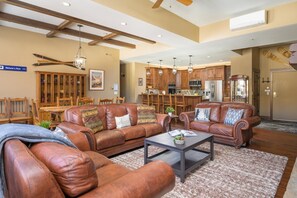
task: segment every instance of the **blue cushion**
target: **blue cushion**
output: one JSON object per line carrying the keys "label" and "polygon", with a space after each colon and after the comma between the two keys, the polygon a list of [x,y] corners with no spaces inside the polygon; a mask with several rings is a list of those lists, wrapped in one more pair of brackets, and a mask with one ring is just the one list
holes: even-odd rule
{"label": "blue cushion", "polygon": [[240,119],[241,119],[242,116],[244,111],[243,109],[238,109],[228,108],[228,109],[227,113],[225,117],[224,124],[229,125],[233,125]]}
{"label": "blue cushion", "polygon": [[195,108],[195,120],[198,121],[211,121],[209,120],[210,112],[210,108]]}

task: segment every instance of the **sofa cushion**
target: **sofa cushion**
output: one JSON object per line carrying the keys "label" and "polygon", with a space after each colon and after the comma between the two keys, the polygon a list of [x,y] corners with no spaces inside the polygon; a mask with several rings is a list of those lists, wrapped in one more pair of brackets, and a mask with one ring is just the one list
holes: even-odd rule
{"label": "sofa cushion", "polygon": [[96,133],[95,136],[97,150],[101,150],[107,148],[122,144],[126,143],[125,142],[125,137],[123,133],[118,130],[105,130],[98,133]]}
{"label": "sofa cushion", "polygon": [[215,123],[210,126],[209,131],[213,134],[219,135],[227,137],[233,137],[233,129],[232,131],[233,127],[231,125],[227,125],[220,123]]}
{"label": "sofa cushion", "polygon": [[195,120],[198,121],[211,121],[209,120],[210,112],[210,108],[195,108]]}
{"label": "sofa cushion", "polygon": [[127,113],[126,107],[122,105],[118,104],[109,104],[111,105],[106,105],[106,113],[107,129],[112,130],[116,128],[116,124],[115,117],[120,117],[126,115]]}
{"label": "sofa cushion", "polygon": [[103,130],[103,126],[102,122],[99,117],[98,114],[98,110],[95,106],[95,108],[89,109],[85,109],[81,110],[82,118],[85,127],[89,128],[95,133],[99,132],[99,131]]}
{"label": "sofa cushion", "polygon": [[146,135],[144,136],[148,137],[162,133],[163,131],[162,125],[158,123],[149,123],[151,124],[147,124],[139,125],[145,129],[145,133]]}
{"label": "sofa cushion", "polygon": [[126,114],[126,115],[119,117],[115,117],[116,124],[116,128],[119,129],[125,127],[131,126],[129,114]]}
{"label": "sofa cushion", "polygon": [[125,140],[136,139],[136,138],[145,137],[145,133],[146,135],[144,128],[139,125],[134,125],[136,126],[127,127],[119,129],[118,130],[122,132],[124,134],[125,138]]}
{"label": "sofa cushion", "polygon": [[190,129],[196,130],[198,131],[209,132],[209,129],[212,124],[214,124],[214,122],[202,121],[194,121],[190,123]]}
{"label": "sofa cushion", "polygon": [[97,169],[98,169],[109,164],[112,164],[113,162],[103,155],[100,154],[94,151],[85,151],[85,153],[89,155],[89,156],[93,162],[96,170]]}
{"label": "sofa cushion", "polygon": [[155,106],[142,105],[138,105],[137,108],[137,113],[138,117],[137,124],[156,123],[154,122],[158,121],[156,119],[155,109]]}
{"label": "sofa cushion", "polygon": [[129,114],[131,123],[131,126],[133,126],[137,124],[137,105],[133,103],[123,103],[125,104],[121,104],[125,106],[128,114]]}
{"label": "sofa cushion", "polygon": [[234,125],[239,119],[241,119],[244,110],[242,109],[237,109],[229,108],[226,115],[224,122],[224,124],[230,125]]}
{"label": "sofa cushion", "polygon": [[196,108],[211,108],[210,115],[209,120],[210,118],[210,121],[216,122],[220,122],[221,103],[217,103],[213,102],[209,103],[210,102],[206,102],[204,103],[200,103],[196,105]]}
{"label": "sofa cushion", "polygon": [[255,107],[249,104],[245,103],[238,103],[232,102],[234,103],[222,103],[221,108],[221,122],[223,123],[224,121],[229,108],[238,109],[242,109],[244,110],[242,118],[245,118],[253,116],[255,112]]}
{"label": "sofa cushion", "polygon": [[32,153],[41,161],[46,165],[53,174],[60,186],[62,190],[67,196],[71,197],[75,197],[94,188],[98,186],[98,181],[95,168],[93,162],[88,155],[77,149],[72,148],[61,144],[50,142],[44,142],[42,143],[38,143],[32,146],[31,149]]}

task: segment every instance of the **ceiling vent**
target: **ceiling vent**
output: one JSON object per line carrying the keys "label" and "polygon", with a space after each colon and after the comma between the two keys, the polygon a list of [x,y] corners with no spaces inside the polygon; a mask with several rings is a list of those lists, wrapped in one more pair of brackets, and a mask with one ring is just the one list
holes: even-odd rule
{"label": "ceiling vent", "polygon": [[237,17],[231,18],[230,21],[230,30],[237,30],[246,28],[251,27],[258,26],[263,24],[267,24],[267,12],[266,10],[262,10],[260,11],[259,11],[244,15]]}

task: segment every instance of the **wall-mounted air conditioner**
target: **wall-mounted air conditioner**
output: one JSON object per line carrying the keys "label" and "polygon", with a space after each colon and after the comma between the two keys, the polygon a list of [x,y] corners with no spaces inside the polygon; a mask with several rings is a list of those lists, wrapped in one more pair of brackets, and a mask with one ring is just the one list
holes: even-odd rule
{"label": "wall-mounted air conditioner", "polygon": [[267,24],[267,12],[266,10],[263,10],[259,11],[244,15],[237,17],[231,18],[230,21],[229,26],[230,24],[230,30],[236,30],[245,28],[252,27],[264,24]]}

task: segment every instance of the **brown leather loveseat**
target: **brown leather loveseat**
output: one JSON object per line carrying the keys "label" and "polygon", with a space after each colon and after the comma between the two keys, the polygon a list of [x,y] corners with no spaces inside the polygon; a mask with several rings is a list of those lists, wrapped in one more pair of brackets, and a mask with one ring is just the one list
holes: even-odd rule
{"label": "brown leather loveseat", "polygon": [[[73,107],[65,111],[64,116],[64,122],[58,125],[65,133],[70,134],[76,134],[83,133],[87,136],[91,149],[100,153],[106,156],[109,156],[123,152],[133,148],[136,148],[144,145],[144,139],[146,138],[166,131],[166,127],[168,127],[169,117],[167,114],[160,114],[154,113],[156,117],[156,121],[152,123],[148,123],[138,124],[138,112],[139,104],[124,103],[122,104],[92,105],[86,106]],[[102,122],[103,128],[100,132],[95,133],[84,125],[82,117],[82,111],[94,108],[95,106],[98,110],[98,117]],[[118,129],[116,125],[115,117],[123,116],[128,114],[129,115],[131,126]]]}
{"label": "brown leather loveseat", "polygon": [[[252,105],[244,103],[221,102],[206,102],[204,103],[200,103],[196,105],[196,108],[200,108],[204,109],[210,108],[209,121],[205,121],[195,120],[195,111],[181,113],[179,117],[181,121],[184,121],[185,129],[192,130],[200,131],[214,134],[214,140],[220,143],[227,144],[240,148],[244,144],[249,145],[250,141],[253,136],[252,128],[258,125],[261,121],[260,117],[255,115],[255,107]],[[239,110],[243,110],[241,118],[232,125],[224,124],[227,112],[229,108]]]}
{"label": "brown leather loveseat", "polygon": [[83,151],[57,143],[50,142],[36,143],[30,149],[18,139],[7,140],[4,146],[4,166],[5,178],[7,189],[5,197],[9,198],[16,197],[28,198],[51,197],[59,198],[62,197],[96,197],[111,198],[141,198],[160,197],[172,189],[175,183],[175,177],[172,168],[164,162],[157,161],[147,164],[136,170],[130,170],[120,165],[114,163],[99,153],[92,151]]}

